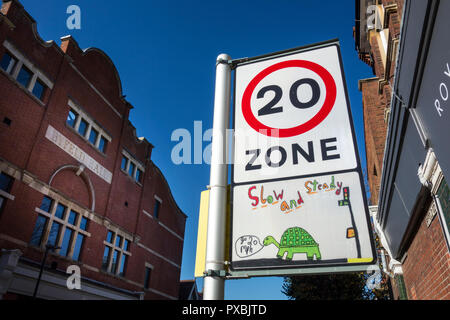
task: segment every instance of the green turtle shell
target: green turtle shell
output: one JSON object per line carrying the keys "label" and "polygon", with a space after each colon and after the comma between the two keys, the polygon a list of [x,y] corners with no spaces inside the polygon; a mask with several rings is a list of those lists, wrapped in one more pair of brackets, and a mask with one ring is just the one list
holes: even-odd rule
{"label": "green turtle shell", "polygon": [[294,227],[286,230],[283,234],[281,238],[280,245],[282,247],[292,247],[305,246],[309,246],[318,245],[309,233],[303,229],[299,227]]}

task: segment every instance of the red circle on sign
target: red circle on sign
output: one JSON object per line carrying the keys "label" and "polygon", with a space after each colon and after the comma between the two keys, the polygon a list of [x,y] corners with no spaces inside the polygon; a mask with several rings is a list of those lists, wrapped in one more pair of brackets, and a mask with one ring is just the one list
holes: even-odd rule
{"label": "red circle on sign", "polygon": [[[244,92],[242,100],[242,109],[243,115],[248,124],[256,131],[268,136],[285,137],[290,137],[302,134],[312,129],[322,122],[326,118],[333,108],[336,98],[336,85],[332,76],[325,68],[314,62],[303,60],[289,60],[287,61],[279,62],[263,70],[251,80]],[[326,94],[324,102],[322,106],[315,116],[306,122],[298,126],[289,128],[273,128],[265,125],[258,120],[251,111],[251,97],[256,86],[267,76],[275,71],[290,67],[296,67],[308,69],[319,75],[325,84]]]}

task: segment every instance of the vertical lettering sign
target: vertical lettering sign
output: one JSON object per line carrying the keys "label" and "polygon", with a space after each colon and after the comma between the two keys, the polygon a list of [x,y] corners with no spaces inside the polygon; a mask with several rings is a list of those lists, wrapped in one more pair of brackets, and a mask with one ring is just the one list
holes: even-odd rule
{"label": "vertical lettering sign", "polygon": [[323,44],[257,58],[238,64],[235,72],[234,149],[234,162],[232,168],[232,244],[231,248],[232,270],[290,268],[355,265],[367,266],[376,262],[369,216],[363,186],[363,182],[343,73],[338,42],[329,42]]}

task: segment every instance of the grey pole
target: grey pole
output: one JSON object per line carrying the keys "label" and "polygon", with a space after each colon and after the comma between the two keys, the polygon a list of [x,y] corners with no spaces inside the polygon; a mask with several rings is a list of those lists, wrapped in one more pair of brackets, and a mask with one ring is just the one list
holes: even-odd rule
{"label": "grey pole", "polygon": [[227,54],[222,54],[217,57],[214,109],[212,146],[210,174],[210,182],[209,205],[207,237],[206,260],[205,267],[207,274],[204,279],[204,300],[224,300],[224,280],[223,275],[219,275],[219,271],[225,270],[225,237],[226,215],[227,183],[227,163],[226,130],[229,124],[230,102],[231,68],[228,62],[231,58]]}

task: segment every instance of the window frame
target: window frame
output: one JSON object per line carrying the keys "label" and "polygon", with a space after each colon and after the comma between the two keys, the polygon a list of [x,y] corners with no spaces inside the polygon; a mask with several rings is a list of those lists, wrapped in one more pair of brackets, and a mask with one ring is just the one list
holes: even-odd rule
{"label": "window frame", "polygon": [[[58,256],[75,261],[80,261],[80,258],[85,242],[92,235],[88,231],[89,223],[90,219],[88,215],[83,212],[79,208],[74,206],[69,202],[60,200],[50,196],[45,195],[42,199],[40,207],[36,207],[35,211],[39,217],[43,217],[46,219],[46,223],[41,233],[40,238],[41,239],[39,245],[32,243],[30,238],[30,245],[44,249],[49,240],[51,231],[55,222],[60,225],[58,229],[58,234],[56,237],[55,246],[61,248],[69,228],[71,232],[66,254],[62,254],[62,248],[55,250],[55,252]],[[84,236],[83,240],[81,244],[77,260],[73,259],[76,242],[79,234]],[[41,209],[43,201],[46,197],[52,201],[48,212],[42,209]],[[59,205],[64,206],[65,207],[63,219],[59,218],[56,214]],[[72,212],[77,213],[74,225],[69,220]],[[81,228],[82,216],[87,220],[85,230]]]}
{"label": "window frame", "polygon": [[[26,65],[22,64],[17,75],[15,79],[16,79],[17,83],[18,83],[30,91],[32,91],[28,88],[31,87],[33,77],[33,73]],[[26,71],[24,72],[28,73],[29,77],[25,85],[19,78],[19,77],[22,73],[22,71]],[[34,84],[33,87],[34,89]]]}
{"label": "window frame", "polygon": [[[95,128],[91,128],[90,132],[89,133],[88,140],[91,144],[95,146],[97,142],[97,140],[100,134]],[[92,134],[95,133],[95,139],[93,139],[94,141],[91,140]]]}
{"label": "window frame", "polygon": [[[5,54],[7,54],[15,60],[14,66],[9,65],[7,70],[0,68],[1,71],[6,73],[18,84],[27,91],[32,96],[35,98],[43,105],[43,98],[47,89],[53,89],[53,82],[46,77],[43,72],[36,68],[34,64],[27,59],[14,45],[7,40],[3,41],[3,47],[6,49],[2,56],[2,60]],[[30,72],[31,76],[26,86],[17,80],[19,74],[24,67]],[[37,81],[43,86],[41,97],[37,97],[33,92]]]}
{"label": "window frame", "polygon": [[[66,125],[72,129],[90,145],[94,147],[98,151],[105,156],[108,149],[108,145],[112,142],[112,138],[97,122],[78,105],[70,99],[68,101],[69,110],[65,121]],[[74,113],[76,116],[75,121],[73,126],[67,122],[70,112]],[[97,131],[97,135],[94,144],[90,139],[91,131],[93,130]],[[82,121],[86,123],[86,129],[84,133],[78,132]],[[101,141],[104,140],[103,146],[101,146]]]}
{"label": "window frame", "polygon": [[[149,290],[153,271],[154,270],[154,266],[146,262],[145,265],[144,280],[143,284],[144,290]],[[148,278],[147,276],[148,274]],[[150,272],[147,272],[148,271]]]}
{"label": "window frame", "polygon": [[[107,235],[103,243],[105,246],[102,257],[102,265],[101,270],[109,274],[121,277],[125,277],[129,260],[132,255],[130,249],[131,238],[124,234],[119,231],[114,231],[108,228]],[[106,248],[110,248],[109,249],[106,265],[104,262]],[[125,240],[129,241],[128,242],[128,250],[124,250]],[[118,237],[122,237],[121,238],[119,246],[115,245]],[[111,242],[112,243],[108,242],[108,237],[109,233],[112,233]],[[117,256],[115,264],[114,262],[114,256],[117,251]],[[122,265],[124,265],[124,272],[121,272]]]}
{"label": "window frame", "polygon": [[[75,127],[77,123],[79,116],[79,114],[72,108],[70,108],[69,111],[68,116],[66,118],[66,124],[72,128],[75,129]],[[71,113],[74,114],[75,117],[74,118],[72,121],[73,121],[73,126],[69,121],[69,117]]]}
{"label": "window frame", "polygon": [[[6,55],[8,55],[10,58],[8,65],[5,70],[3,67],[0,67],[3,71],[10,75],[14,72],[16,66],[19,61],[14,55],[7,50],[5,50],[3,54],[1,60],[0,58],[0,63],[2,62]],[[12,65],[11,62],[11,61],[13,61]]]}
{"label": "window frame", "polygon": [[[158,220],[160,219],[160,214],[162,203],[163,202],[161,198],[160,198],[156,195],[154,195],[154,200],[155,200],[153,208],[153,217]],[[158,203],[158,207],[157,205]],[[157,207],[157,211],[156,209]]]}
{"label": "window frame", "polygon": [[[141,186],[143,185],[144,178],[145,172],[145,167],[129,153],[125,150],[122,150],[122,155],[120,168],[123,173],[132,178],[134,182]],[[125,169],[122,167],[123,161],[125,158],[126,160],[126,164]],[[132,174],[130,174],[130,168],[132,164],[134,166]],[[140,172],[140,178],[139,180],[137,179],[138,171],[139,170]]]}

